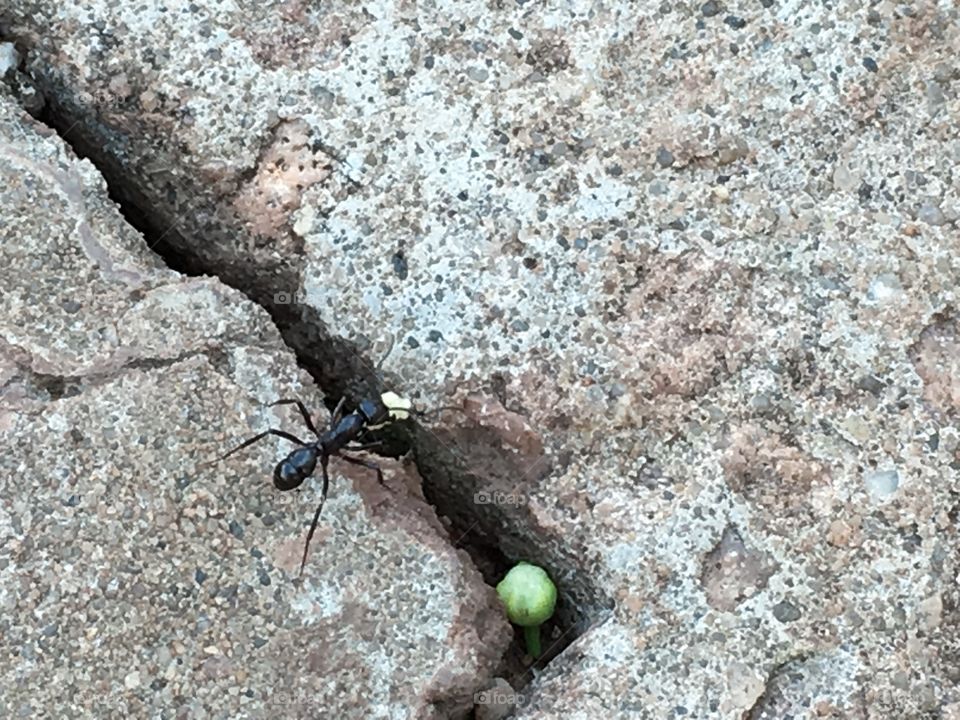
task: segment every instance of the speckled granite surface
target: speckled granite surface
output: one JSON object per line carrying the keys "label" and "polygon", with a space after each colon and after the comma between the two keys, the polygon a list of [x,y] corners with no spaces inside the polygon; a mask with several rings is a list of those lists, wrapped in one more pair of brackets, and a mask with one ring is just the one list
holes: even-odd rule
{"label": "speckled granite surface", "polygon": [[477,506],[478,530],[498,537],[506,551],[546,563],[596,626],[579,639],[524,691],[522,718],[956,717],[960,707],[957,620],[958,318],[960,20],[956,3],[662,2],[370,4],[89,3],[77,10],[11,0],[14,27],[34,48],[27,65],[90,144],[98,145],[171,225],[173,245],[266,301],[296,293],[305,317],[368,351],[397,334],[400,342],[384,366],[401,391],[426,405],[454,402],[473,391],[507,407],[440,420],[421,443],[421,469],[449,481],[450,498],[497,491],[512,501]]}

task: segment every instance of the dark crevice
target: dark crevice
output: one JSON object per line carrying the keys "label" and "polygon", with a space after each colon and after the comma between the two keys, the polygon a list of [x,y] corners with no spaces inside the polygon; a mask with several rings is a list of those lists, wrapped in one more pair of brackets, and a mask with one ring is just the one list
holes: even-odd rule
{"label": "dark crevice", "polygon": [[230,362],[225,352],[219,349],[210,349],[202,351],[191,350],[170,358],[146,357],[132,360],[102,371],[81,375],[55,375],[36,371],[21,362],[16,364],[17,369],[0,388],[0,396],[6,402],[17,402],[23,398],[42,403],[53,402],[78,396],[88,389],[110,383],[132,371],[148,371],[169,368],[193,357],[204,356],[219,373],[226,374],[225,366]]}
{"label": "dark crevice", "polygon": [[53,98],[48,96],[41,109],[31,113],[34,119],[55,130],[63,142],[69,146],[77,156],[94,164],[106,181],[109,198],[115,203],[127,223],[141,233],[148,247],[163,259],[167,266],[185,275],[197,276],[205,274],[203,268],[192,262],[188,255],[177,252],[176,247],[185,243],[177,230],[146,209],[150,207],[149,199],[137,190],[136,185],[127,181],[120,165],[109,154],[97,151],[95,143],[82,130],[82,125],[72,121],[69,113]]}
{"label": "dark crevice", "polygon": [[[248,270],[239,265],[231,267],[211,266],[196,254],[189,252],[190,241],[177,229],[177,225],[151,210],[151,202],[127,176],[122,166],[110,155],[99,150],[82,125],[74,121],[61,105],[49,99],[42,110],[34,115],[35,119],[54,129],[77,156],[93,163],[105,178],[109,196],[127,222],[143,235],[146,245],[163,260],[168,267],[187,276],[215,276],[223,283],[241,292],[268,311],[287,345],[293,349],[301,366],[310,373],[324,393],[328,409],[332,410],[341,396],[348,397],[348,408],[377,391],[379,384],[370,362],[362,358],[355,347],[328,333],[322,320],[312,307],[278,301],[268,290],[247,287]],[[299,281],[290,275],[275,285],[294,289]]]}
{"label": "dark crevice", "polygon": [[794,657],[775,666],[768,674],[763,692],[743,715],[743,720],[774,720],[778,718],[788,717],[791,712],[796,710],[791,704],[790,692],[794,685],[798,685],[806,673],[805,664],[814,657],[811,653],[804,653]]}
{"label": "dark crevice", "polygon": [[79,378],[65,377],[40,373],[18,365],[17,370],[0,388],[0,396],[7,402],[21,398],[29,398],[42,401],[55,401],[76,393],[72,391],[73,386],[79,382]]}
{"label": "dark crevice", "polygon": [[[612,603],[580,570],[575,548],[559,552],[545,547],[532,514],[525,506],[478,505],[473,494],[484,490],[481,479],[471,475],[469,467],[493,468],[494,474],[507,478],[520,476],[503,450],[476,428],[447,432],[443,438],[409,421],[384,431],[387,455],[400,455],[412,449],[423,478],[425,497],[451,525],[451,542],[469,554],[489,585],[495,585],[519,559],[540,565],[548,571],[561,592],[556,616],[542,628],[543,657],[531,667],[542,668],[588,628],[609,615]],[[278,287],[296,289],[300,283],[292,266],[276,268],[271,283],[250,284],[252,266],[236,263],[212,264],[193,248],[200,242],[184,235],[164,216],[165,209],[186,201],[166,199],[163,208],[157,209],[118,160],[98,148],[96,129],[90,131],[60,104],[48,100],[46,107],[34,117],[57,131],[77,155],[91,161],[105,178],[110,195],[127,222],[143,235],[146,243],[170,268],[189,276],[210,275],[238,290],[268,311],[297,360],[322,390],[330,409],[344,396],[349,410],[365,397],[378,396],[384,389],[384,379],[373,369],[380,357],[372,357],[373,342],[359,337],[355,344],[331,335],[318,312],[309,306],[277,302],[273,295]],[[532,679],[530,659],[524,657],[521,632],[499,671],[518,691]],[[221,228],[202,240],[210,240],[227,229]],[[553,546],[563,546],[559,538],[552,538]],[[334,157],[333,150],[322,150]]]}
{"label": "dark crevice", "polygon": [[526,490],[533,491],[551,471],[550,459],[546,456],[538,461],[527,457],[521,459],[502,449],[499,439],[487,429],[462,421],[451,420],[446,426],[428,429],[418,426],[412,446],[418,469],[425,479],[424,492],[427,499],[451,524],[451,539],[457,547],[468,552],[488,583],[494,587],[517,561],[526,561],[546,568],[557,587],[559,596],[555,616],[541,627],[541,642],[544,654],[535,663],[526,655],[521,629],[516,629],[514,644],[504,658],[498,672],[518,694],[533,680],[535,670],[541,670],[593,625],[609,617],[613,608],[612,601],[601,592],[581,569],[586,558],[567,542],[538,531],[539,524],[526,501]]}

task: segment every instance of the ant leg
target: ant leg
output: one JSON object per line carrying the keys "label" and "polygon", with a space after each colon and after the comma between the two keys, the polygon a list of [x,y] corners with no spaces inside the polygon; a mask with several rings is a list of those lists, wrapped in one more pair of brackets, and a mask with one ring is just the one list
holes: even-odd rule
{"label": "ant leg", "polygon": [[315,512],[311,526],[305,544],[300,569],[300,576],[302,576],[310,544],[318,524],[319,519],[327,494],[329,483],[328,471],[327,470],[328,457],[324,454],[321,458],[321,467],[323,479],[320,502]]}
{"label": "ant leg", "polygon": [[363,466],[376,472],[378,483],[386,487],[381,469],[376,463],[340,454],[337,456],[352,464]]}
{"label": "ant leg", "polygon": [[296,404],[305,423],[308,428],[315,436],[319,437],[319,433],[315,427],[307,410],[303,403],[298,399],[281,399],[270,404],[271,407],[280,405],[291,404]]}
{"label": "ant leg", "polygon": [[465,410],[461,407],[455,406],[443,406],[425,410],[420,410],[413,408],[403,410],[422,420],[425,420],[434,414],[438,415],[446,411],[455,411],[465,415]]}
{"label": "ant leg", "polygon": [[381,369],[385,361],[389,356],[393,349],[395,344],[396,338],[395,334],[392,334],[388,348],[386,352],[377,364],[375,369],[378,373]]}
{"label": "ant leg", "polygon": [[235,448],[223,455],[205,464],[206,465],[211,465],[221,461],[241,450],[251,445],[269,435],[274,435],[278,436],[302,446],[307,445],[303,441],[289,433],[279,430],[271,428],[245,441]]}
{"label": "ant leg", "polygon": [[365,450],[376,447],[382,446],[385,443],[382,441],[373,442],[356,445],[348,445],[347,448],[348,450],[355,451]]}
{"label": "ant leg", "polygon": [[342,412],[346,399],[346,398],[342,396],[331,416],[331,421],[330,425],[331,429],[335,428],[337,424],[338,424],[342,417]]}

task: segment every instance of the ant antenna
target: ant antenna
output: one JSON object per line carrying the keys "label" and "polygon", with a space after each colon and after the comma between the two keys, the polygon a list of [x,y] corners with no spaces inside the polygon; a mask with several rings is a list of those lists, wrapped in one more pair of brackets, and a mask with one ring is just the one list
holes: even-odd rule
{"label": "ant antenna", "polygon": [[[451,410],[464,413],[464,408],[457,406],[445,406],[434,408],[428,411],[420,410],[413,407],[411,402],[391,392],[381,393],[381,398],[395,419],[399,419],[405,414],[409,414],[421,419],[426,419],[430,414]],[[389,345],[386,352],[375,366],[378,381],[383,385],[382,366],[393,351],[396,343],[396,334],[391,334]],[[390,407],[390,402],[398,403],[395,407]]]}
{"label": "ant antenna", "polygon": [[466,411],[462,407],[458,406],[443,406],[425,410],[421,410],[412,408],[407,411],[414,415],[421,420],[425,419],[434,414],[439,414],[445,411],[454,411],[465,415]]}
{"label": "ant antenna", "polygon": [[392,352],[395,345],[396,339],[396,334],[391,334],[390,342],[388,348],[386,352],[383,356],[378,362],[375,367],[375,371],[379,375],[383,365],[386,360]]}

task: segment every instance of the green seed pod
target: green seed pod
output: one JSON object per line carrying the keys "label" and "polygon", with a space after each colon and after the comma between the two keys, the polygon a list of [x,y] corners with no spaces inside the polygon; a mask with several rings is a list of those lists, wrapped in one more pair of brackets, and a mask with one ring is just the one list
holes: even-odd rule
{"label": "green seed pod", "polygon": [[542,568],[521,561],[509,571],[505,577],[497,586],[496,590],[506,608],[509,621],[524,628],[528,652],[534,657],[540,656],[539,626],[554,614],[557,596],[556,587]]}

